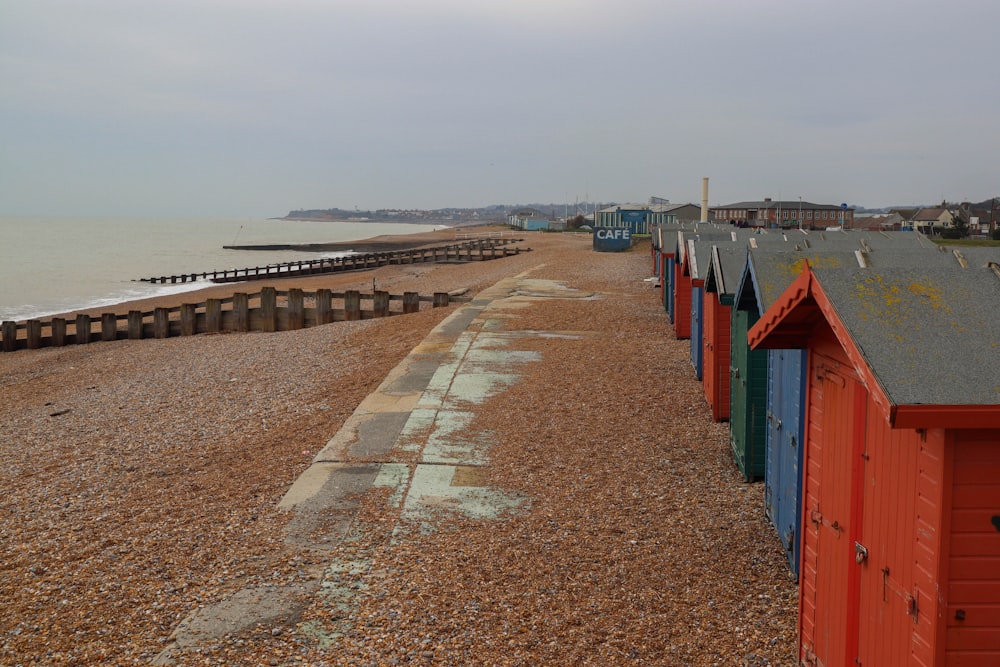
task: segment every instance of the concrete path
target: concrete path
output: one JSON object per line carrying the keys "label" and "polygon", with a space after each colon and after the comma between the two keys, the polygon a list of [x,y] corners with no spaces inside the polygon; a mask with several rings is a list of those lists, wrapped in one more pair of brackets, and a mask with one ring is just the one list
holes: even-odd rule
{"label": "concrete path", "polygon": [[[322,595],[328,604],[349,608],[357,591],[340,583],[341,575],[370,565],[360,552],[352,562],[332,562],[331,550],[361,528],[356,523],[362,493],[373,488],[385,488],[399,518],[393,539],[405,539],[405,527],[433,530],[435,518],[446,512],[490,519],[523,505],[526,500],[480,485],[479,470],[488,463],[489,442],[463,435],[474,418],[477,404],[515,384],[524,366],[540,360],[536,353],[517,349],[517,339],[535,336],[579,337],[575,332],[506,332],[498,325],[509,312],[531,300],[585,298],[594,296],[551,281],[530,279],[530,272],[500,282],[451,314],[416,347],[360,405],[289,490],[278,506],[291,513],[287,536],[288,547],[316,555],[327,565],[315,569],[311,578],[293,585],[246,588],[222,603],[199,608],[180,623],[153,664],[170,665],[179,651],[212,643],[226,635],[262,624],[290,621],[298,616],[305,596]],[[298,628],[321,643],[330,640],[330,628],[312,628],[307,625]]]}

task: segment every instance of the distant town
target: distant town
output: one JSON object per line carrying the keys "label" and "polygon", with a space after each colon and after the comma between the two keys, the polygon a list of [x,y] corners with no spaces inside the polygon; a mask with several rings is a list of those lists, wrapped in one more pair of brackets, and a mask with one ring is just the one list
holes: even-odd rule
{"label": "distant town", "polygon": [[[751,227],[796,227],[814,229],[834,226],[885,231],[908,230],[946,238],[992,238],[1000,241],[1000,196],[977,202],[950,202],[928,205],[890,206],[875,208],[844,204],[807,202],[802,200],[774,200],[766,197],[760,200],[735,202],[709,207],[708,221]],[[523,229],[554,230],[590,227],[631,226],[636,233],[645,233],[648,224],[700,222],[702,205],[694,203],[672,203],[666,198],[653,196],[645,203],[588,202],[537,204],[492,205],[478,208],[404,209],[381,209],[369,210],[336,208],[291,210],[283,219],[364,222],[389,222],[459,226],[490,224],[510,224]]]}

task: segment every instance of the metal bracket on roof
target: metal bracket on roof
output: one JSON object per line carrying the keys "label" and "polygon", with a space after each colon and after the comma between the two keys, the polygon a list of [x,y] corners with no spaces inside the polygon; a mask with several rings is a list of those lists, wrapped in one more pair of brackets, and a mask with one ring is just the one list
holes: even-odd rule
{"label": "metal bracket on roof", "polygon": [[959,264],[963,268],[968,268],[968,263],[964,256],[959,249],[953,249],[953,254],[956,258]]}

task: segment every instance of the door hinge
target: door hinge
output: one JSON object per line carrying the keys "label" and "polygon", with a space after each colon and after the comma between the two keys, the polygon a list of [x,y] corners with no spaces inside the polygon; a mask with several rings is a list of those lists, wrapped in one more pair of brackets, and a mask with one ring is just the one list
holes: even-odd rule
{"label": "door hinge", "polygon": [[915,624],[919,623],[919,604],[917,595],[916,593],[912,595],[908,595],[906,599],[907,607],[907,614],[912,616]]}

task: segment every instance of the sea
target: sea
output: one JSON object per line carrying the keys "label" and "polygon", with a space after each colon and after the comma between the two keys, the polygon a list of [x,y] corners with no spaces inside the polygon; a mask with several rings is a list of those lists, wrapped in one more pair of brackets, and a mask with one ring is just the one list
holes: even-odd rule
{"label": "sea", "polygon": [[87,308],[105,306],[131,300],[200,289],[212,284],[202,280],[180,284],[152,284],[139,279],[241,268],[346,254],[333,252],[322,253],[287,250],[236,250],[222,248],[227,245],[293,244],[339,242],[366,239],[377,236],[411,234],[440,229],[447,225],[368,222],[310,221],[255,218],[202,218],[198,219],[0,216],[0,321],[18,321]]}

